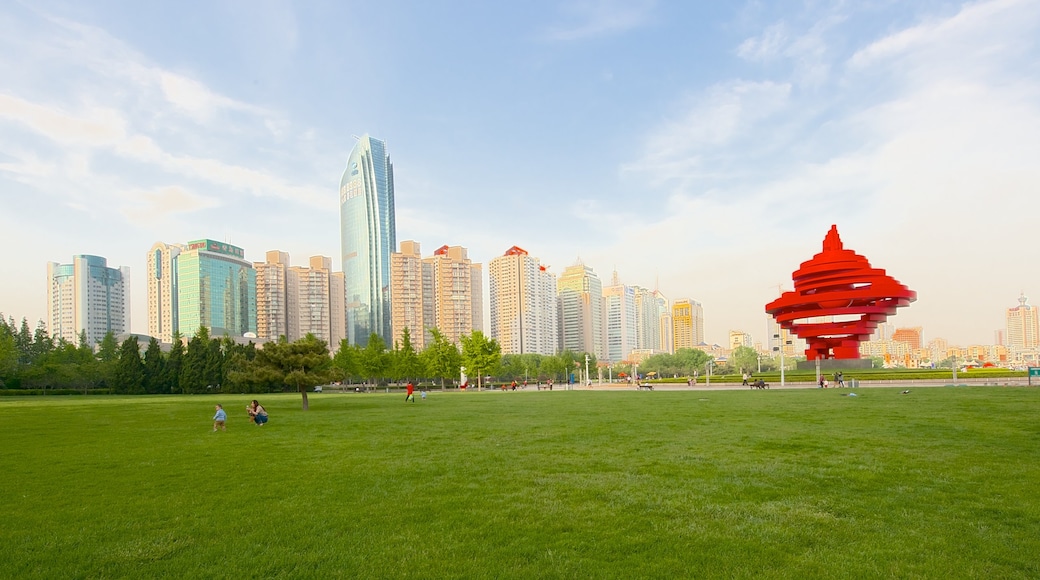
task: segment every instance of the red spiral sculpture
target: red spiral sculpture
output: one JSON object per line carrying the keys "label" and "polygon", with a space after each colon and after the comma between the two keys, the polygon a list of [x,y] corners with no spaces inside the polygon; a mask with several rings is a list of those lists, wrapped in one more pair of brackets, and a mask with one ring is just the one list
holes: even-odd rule
{"label": "red spiral sculpture", "polygon": [[785,292],[777,299],[766,305],[766,312],[774,317],[779,325],[807,342],[806,356],[808,360],[826,358],[849,359],[859,358],[859,343],[868,339],[875,329],[900,307],[906,306],[917,299],[916,293],[886,274],[885,270],[872,268],[865,257],[843,248],[836,225],[832,225],[823,243],[823,251],[801,265],[793,274],[794,291]]}

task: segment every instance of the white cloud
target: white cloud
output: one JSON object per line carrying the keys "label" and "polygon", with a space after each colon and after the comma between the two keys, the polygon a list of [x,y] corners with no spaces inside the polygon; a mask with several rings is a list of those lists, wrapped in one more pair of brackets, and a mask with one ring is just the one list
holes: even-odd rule
{"label": "white cloud", "polygon": [[754,82],[739,80],[714,85],[690,101],[674,120],[667,121],[652,131],[645,140],[644,153],[637,161],[622,168],[625,172],[637,172],[645,174],[656,185],[676,180],[685,183],[702,178],[718,170],[705,160],[714,156],[719,149],[732,146],[753,134],[760,124],[787,107],[792,85],[768,81]]}
{"label": "white cloud", "polygon": [[126,133],[126,122],[118,112],[108,108],[96,107],[79,114],[70,113],[60,108],[46,106],[28,101],[13,95],[0,93],[0,118],[20,124],[58,143],[65,145],[107,146],[117,143],[123,139]]}
{"label": "white cloud", "polygon": [[239,110],[259,115],[267,114],[262,108],[240,102],[230,98],[214,93],[201,83],[193,79],[167,71],[155,70],[159,85],[164,95],[175,107],[200,121],[208,121],[219,111],[223,109]]}
{"label": "white cloud", "polygon": [[737,47],[737,54],[742,58],[752,61],[771,61],[783,55],[785,49],[789,44],[789,35],[786,24],[782,21],[767,27],[760,36],[748,38]]}
{"label": "white cloud", "polygon": [[123,193],[122,197],[126,200],[120,211],[138,226],[158,221],[162,221],[175,214],[192,212],[202,209],[216,207],[220,205],[217,200],[196,194],[180,186],[164,186],[151,191],[139,190],[134,190]]}
{"label": "white cloud", "polygon": [[570,41],[588,39],[620,33],[642,26],[650,21],[651,15],[656,4],[655,0],[572,0],[563,7],[567,22],[553,25],[546,29],[545,38],[557,41]]}

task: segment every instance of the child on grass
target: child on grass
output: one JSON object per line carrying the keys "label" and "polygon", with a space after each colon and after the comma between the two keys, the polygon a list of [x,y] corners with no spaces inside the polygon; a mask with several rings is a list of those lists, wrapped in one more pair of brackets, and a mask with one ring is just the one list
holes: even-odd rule
{"label": "child on grass", "polygon": [[226,419],[227,415],[221,404],[217,404],[215,407],[216,412],[213,418],[214,423],[213,430],[215,433],[218,429],[226,431]]}

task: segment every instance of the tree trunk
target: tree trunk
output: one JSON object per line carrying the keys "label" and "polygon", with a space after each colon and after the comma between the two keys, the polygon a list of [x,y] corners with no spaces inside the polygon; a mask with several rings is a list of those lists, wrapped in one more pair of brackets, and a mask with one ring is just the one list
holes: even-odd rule
{"label": "tree trunk", "polygon": [[309,410],[309,405],[308,396],[305,388],[299,388],[302,396],[302,409],[305,411]]}

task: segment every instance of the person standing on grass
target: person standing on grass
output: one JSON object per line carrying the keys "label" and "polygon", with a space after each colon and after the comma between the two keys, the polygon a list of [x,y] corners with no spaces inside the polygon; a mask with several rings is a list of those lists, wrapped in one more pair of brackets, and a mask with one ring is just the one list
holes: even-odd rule
{"label": "person standing on grass", "polygon": [[226,423],[227,415],[221,404],[217,404],[215,407],[215,414],[213,418],[214,423],[213,428],[213,432],[215,432],[219,429],[226,432]]}
{"label": "person standing on grass", "polygon": [[422,400],[425,401],[427,396],[427,392],[426,391],[421,389],[420,391]]}
{"label": "person standing on grass", "polygon": [[414,388],[413,384],[409,381],[406,388],[406,402],[410,401],[414,403]]}

